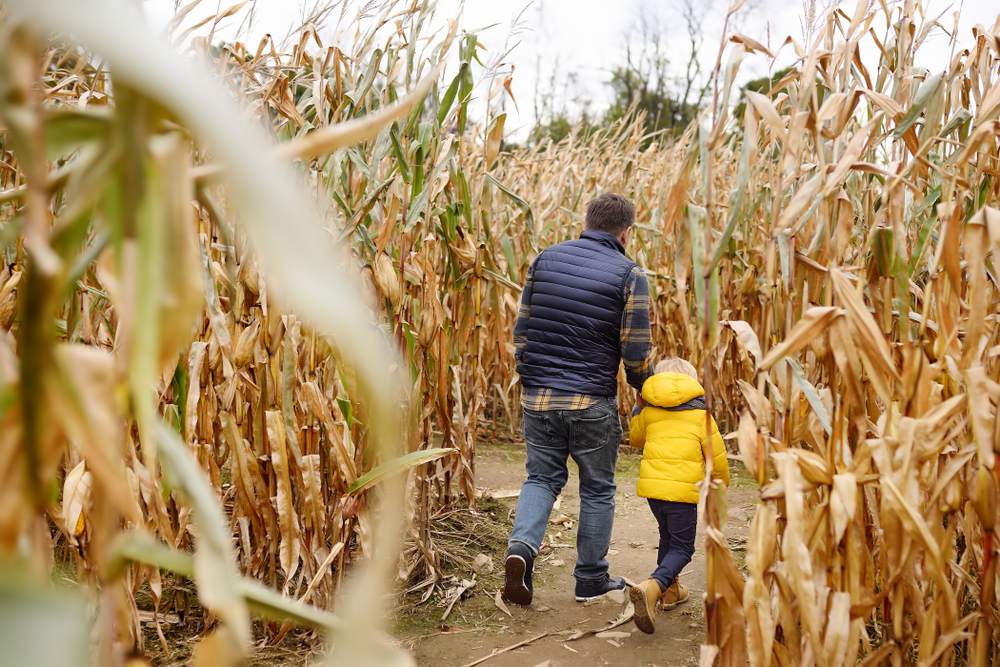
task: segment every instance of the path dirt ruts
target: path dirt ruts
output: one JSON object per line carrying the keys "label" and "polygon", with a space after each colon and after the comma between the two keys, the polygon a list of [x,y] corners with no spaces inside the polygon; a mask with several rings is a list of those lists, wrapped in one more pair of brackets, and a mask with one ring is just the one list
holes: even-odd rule
{"label": "path dirt ruts", "polygon": [[[460,667],[491,653],[546,632],[553,633],[528,645],[482,662],[486,667],[533,666],[549,661],[547,667],[594,665],[641,665],[667,667],[696,665],[704,630],[701,607],[705,586],[703,536],[700,528],[695,557],[681,575],[681,581],[692,590],[689,602],[658,616],[655,635],[642,634],[631,621],[613,630],[628,635],[606,638],[591,636],[571,642],[557,632],[601,628],[618,617],[627,603],[606,598],[595,603],[581,604],[574,602],[575,522],[579,509],[578,479],[574,465],[570,464],[571,476],[552,518],[566,515],[575,521],[572,529],[550,524],[546,539],[562,544],[536,561],[535,596],[530,608],[507,605],[513,617],[508,617],[493,605],[491,591],[482,591],[472,600],[460,600],[448,621],[450,633],[397,631],[397,638],[410,647],[419,665],[435,667]],[[634,581],[644,580],[656,565],[657,527],[645,500],[635,495],[639,455],[623,455],[619,461],[616,515],[609,558],[612,576],[624,576]],[[476,455],[478,484],[486,493],[518,489],[525,478],[523,445],[491,445],[482,441]],[[729,519],[723,531],[734,545],[745,544],[756,491],[737,470],[727,496]],[[498,569],[502,567],[503,554],[491,554]],[[517,501],[504,502],[511,512]]]}

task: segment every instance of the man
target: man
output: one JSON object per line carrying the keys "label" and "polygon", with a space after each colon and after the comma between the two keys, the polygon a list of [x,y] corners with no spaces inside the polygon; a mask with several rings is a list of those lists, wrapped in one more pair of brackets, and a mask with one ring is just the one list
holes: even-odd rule
{"label": "man", "polygon": [[528,478],[521,488],[505,566],[504,599],[525,606],[533,600],[532,573],[554,503],[568,479],[567,456],[571,456],[579,467],[581,507],[578,525],[575,596],[579,603],[625,587],[623,578],[609,578],[607,558],[614,516],[616,484],[614,475],[622,433],[617,401],[617,379],[620,363],[624,361],[627,380],[638,391],[653,369],[648,306],[648,283],[642,270],[625,255],[625,246],[635,218],[633,205],[618,194],[604,193],[588,203],[582,237],[546,248],[529,267],[514,332],[516,367],[522,382],[523,432],[526,441]]}

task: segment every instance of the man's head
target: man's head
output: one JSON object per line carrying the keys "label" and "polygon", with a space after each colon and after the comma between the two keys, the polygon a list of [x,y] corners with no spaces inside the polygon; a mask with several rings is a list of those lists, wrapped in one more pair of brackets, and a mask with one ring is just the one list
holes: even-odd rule
{"label": "man's head", "polygon": [[635,221],[635,213],[632,204],[627,200],[619,195],[609,192],[604,192],[589,202],[586,212],[585,225],[585,230],[606,232],[618,238],[624,243],[628,233]]}
{"label": "man's head", "polygon": [[687,375],[697,380],[698,378],[696,369],[690,362],[678,357],[671,357],[660,361],[655,367],[654,372],[657,374],[670,372],[675,373],[679,373]]}

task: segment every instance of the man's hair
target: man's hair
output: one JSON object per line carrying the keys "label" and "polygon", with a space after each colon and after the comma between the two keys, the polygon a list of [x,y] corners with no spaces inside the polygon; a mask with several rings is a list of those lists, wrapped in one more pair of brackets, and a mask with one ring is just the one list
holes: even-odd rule
{"label": "man's hair", "polygon": [[634,206],[622,196],[609,192],[604,192],[589,202],[586,210],[585,225],[586,230],[606,232],[616,236],[620,235],[634,224],[635,218]]}
{"label": "man's hair", "polygon": [[654,370],[656,374],[669,372],[685,374],[697,380],[698,378],[696,369],[690,362],[678,357],[670,357],[661,361],[656,365]]}

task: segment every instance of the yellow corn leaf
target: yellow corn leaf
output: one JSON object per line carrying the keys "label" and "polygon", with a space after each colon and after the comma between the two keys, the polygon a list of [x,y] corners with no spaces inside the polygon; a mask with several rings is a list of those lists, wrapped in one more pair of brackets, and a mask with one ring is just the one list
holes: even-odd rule
{"label": "yellow corn leaf", "polygon": [[385,126],[409,112],[411,108],[425,97],[438,77],[444,63],[442,62],[411,91],[389,108],[348,121],[310,132],[303,137],[282,145],[280,153],[284,159],[309,159],[332,152],[340,148],[356,144],[376,137]]}
{"label": "yellow corn leaf", "polygon": [[822,642],[822,628],[826,619],[821,619],[815,580],[812,565],[812,557],[806,543],[805,504],[799,467],[792,453],[779,453],[771,454],[784,486],[787,523],[782,543],[782,556],[788,575],[789,584],[797,598],[803,632],[814,654],[822,660],[825,653]]}
{"label": "yellow corn leaf", "polygon": [[1000,276],[1000,209],[988,206],[979,210],[973,217],[970,222],[982,220],[986,225],[993,250],[992,261],[995,273]]}
{"label": "yellow corn leaf", "polygon": [[851,168],[861,154],[866,150],[873,131],[882,121],[882,112],[877,112],[873,118],[854,134],[847,148],[841,156],[833,170],[827,178],[825,187],[826,195],[841,187]]}
{"label": "yellow corn leaf", "polygon": [[833,525],[833,536],[834,542],[840,542],[850,522],[854,520],[857,512],[857,477],[852,473],[841,473],[833,476],[833,486],[830,498],[830,508]]}
{"label": "yellow corn leaf", "polygon": [[319,453],[302,456],[303,467],[302,471],[303,481],[303,505],[304,513],[303,520],[306,527],[310,528],[318,534],[322,536],[325,522],[325,508],[323,502],[321,480],[321,466]]}
{"label": "yellow corn leaf", "polygon": [[813,203],[823,184],[822,174],[816,174],[801,185],[789,203],[784,208],[777,222],[772,229],[771,233],[772,237],[776,238],[795,223],[801,222],[800,217],[809,205]]}
{"label": "yellow corn leaf", "polygon": [[847,320],[859,345],[857,351],[868,367],[869,377],[886,401],[890,400],[892,394],[886,380],[900,381],[886,341],[876,325],[872,316],[864,302],[843,273],[833,269],[830,273],[837,296],[847,313]]}
{"label": "yellow corn leaf", "polygon": [[[349,432],[346,426],[341,427],[334,421],[327,404],[318,387],[312,382],[304,382],[301,386],[303,397],[313,412],[323,423],[326,427],[329,440],[332,445],[339,468],[346,484],[345,488],[354,482],[357,478],[353,457],[344,439],[349,437]],[[343,430],[343,437],[339,436]]]}
{"label": "yellow corn leaf", "polygon": [[996,417],[996,411],[991,404],[987,373],[982,366],[975,366],[967,370],[965,374],[970,421],[974,440],[978,449],[979,458],[981,463],[992,469],[995,461],[994,446],[994,421]]}
{"label": "yellow corn leaf", "polygon": [[850,617],[851,594],[847,592],[837,592],[832,594],[829,612],[825,630],[824,642],[825,662],[830,667],[844,667],[848,664],[853,665],[856,652],[856,640],[852,641]]}
{"label": "yellow corn leaf", "polygon": [[966,297],[969,303],[969,316],[961,361],[961,368],[967,368],[980,361],[980,344],[984,334],[988,312],[987,277],[986,273],[985,256],[988,246],[989,236],[987,228],[984,222],[985,216],[978,218],[974,216],[965,227],[963,247],[967,264],[966,277],[968,288]]}
{"label": "yellow corn leaf", "polygon": [[802,449],[795,449],[794,452],[802,475],[806,480],[815,485],[829,485],[833,483],[833,479],[827,461],[822,457],[814,452]]}
{"label": "yellow corn leaf", "polygon": [[784,341],[771,349],[760,364],[761,370],[766,370],[775,364],[779,359],[793,354],[807,345],[823,333],[829,324],[842,313],[841,309],[833,307],[813,307],[806,311],[801,318],[793,327]]}
{"label": "yellow corn leaf", "polygon": [[58,385],[53,387],[52,402],[54,413],[58,415],[64,429],[75,443],[87,464],[87,469],[93,476],[101,491],[122,515],[133,521],[141,521],[141,512],[127,484],[122,459],[125,448],[123,425],[119,416],[116,363],[112,355],[94,346],[67,344],[58,346],[54,352],[59,369]]}
{"label": "yellow corn leaf", "polygon": [[224,626],[220,626],[199,642],[195,646],[192,652],[191,661],[192,667],[235,667],[243,662],[240,658],[241,649],[230,631]]}
{"label": "yellow corn leaf", "polygon": [[887,491],[885,498],[889,499],[891,505],[900,519],[903,526],[910,535],[925,548],[932,560],[932,569],[940,573],[936,578],[942,578],[944,564],[941,559],[941,553],[940,548],[919,512],[905,498],[899,489],[888,476],[884,476],[879,480],[882,487]]}
{"label": "yellow corn leaf", "polygon": [[197,407],[201,396],[201,377],[203,365],[206,359],[208,343],[198,342],[191,345],[189,368],[189,382],[187,400],[185,408],[185,438],[187,443],[194,443],[198,417]]}
{"label": "yellow corn leaf", "polygon": [[750,90],[746,90],[746,96],[751,105],[755,108],[767,125],[776,139],[783,143],[787,142],[787,134],[784,122],[773,106],[769,98],[759,93]]}
{"label": "yellow corn leaf", "polygon": [[489,131],[485,148],[485,167],[487,170],[491,169],[498,156],[503,136],[503,131],[506,117],[505,113],[495,117],[492,123]]}
{"label": "yellow corn leaf", "polygon": [[292,493],[287,445],[283,418],[280,412],[267,410],[266,415],[268,441],[271,449],[271,460],[275,477],[276,496],[273,500],[276,510],[280,535],[279,553],[281,566],[286,578],[286,588],[291,584],[299,563],[301,547],[299,522]]}
{"label": "yellow corn leaf", "polygon": [[739,33],[735,33],[730,37],[730,41],[744,45],[744,46],[748,52],[759,52],[773,58],[773,54],[764,46],[755,40]]}
{"label": "yellow corn leaf", "polygon": [[259,468],[248,442],[243,439],[233,418],[227,413],[223,412],[220,416],[223,436],[226,440],[234,462],[232,469],[233,481],[246,499],[256,511],[256,519],[261,520],[265,517],[265,499],[267,495],[267,488],[260,473]]}
{"label": "yellow corn leaf", "polygon": [[760,480],[760,471],[763,460],[763,450],[757,430],[755,421],[748,411],[744,410],[740,418],[737,441],[743,464],[754,479]]}
{"label": "yellow corn leaf", "polygon": [[755,364],[759,365],[763,357],[760,346],[759,340],[756,333],[751,326],[747,322],[739,320],[730,320],[723,323],[728,327],[736,334],[736,340],[753,356]]}

